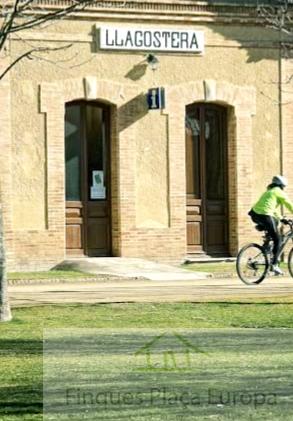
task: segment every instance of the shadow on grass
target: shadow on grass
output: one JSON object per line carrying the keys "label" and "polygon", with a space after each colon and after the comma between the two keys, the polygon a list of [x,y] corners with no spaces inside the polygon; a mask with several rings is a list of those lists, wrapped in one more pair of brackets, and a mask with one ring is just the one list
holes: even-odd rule
{"label": "shadow on grass", "polygon": [[[19,417],[19,419],[28,419],[38,414],[42,415],[42,402],[43,396],[42,385],[39,381],[33,382],[35,374],[31,374],[29,379],[32,383],[24,384],[25,381],[22,376],[22,371],[14,371],[11,377],[11,372],[5,378],[5,364],[2,367],[2,386],[0,383],[0,420],[4,420],[4,414],[8,417],[13,415]],[[21,359],[25,372],[28,359],[35,355],[41,357],[42,353],[43,345],[41,340],[25,339],[0,339],[0,359],[4,357],[13,358],[13,357],[22,358]],[[11,366],[9,370],[11,371]]]}
{"label": "shadow on grass", "polygon": [[30,354],[28,355],[37,354],[42,354],[43,344],[41,340],[23,339],[0,339],[0,356],[3,355],[10,354],[8,355],[15,354]]}
{"label": "shadow on grass", "polygon": [[[6,386],[0,386],[0,414],[13,415],[24,415],[28,416],[30,414],[42,414],[43,403],[42,402],[42,397],[43,393],[41,384],[26,384],[28,385]],[[1,421],[3,419],[1,415],[0,417]]]}

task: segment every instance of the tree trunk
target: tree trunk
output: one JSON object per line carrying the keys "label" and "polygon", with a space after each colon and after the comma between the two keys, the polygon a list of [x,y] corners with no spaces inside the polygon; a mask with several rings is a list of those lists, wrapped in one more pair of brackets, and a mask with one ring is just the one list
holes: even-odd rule
{"label": "tree trunk", "polygon": [[7,321],[11,321],[12,317],[8,297],[7,284],[6,261],[5,251],[4,238],[3,222],[2,215],[2,209],[0,205],[0,322]]}

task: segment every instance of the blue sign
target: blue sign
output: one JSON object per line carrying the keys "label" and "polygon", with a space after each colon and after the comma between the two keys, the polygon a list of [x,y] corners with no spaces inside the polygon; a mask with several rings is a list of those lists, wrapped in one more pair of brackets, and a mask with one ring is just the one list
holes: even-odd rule
{"label": "blue sign", "polygon": [[148,107],[150,110],[161,109],[165,108],[165,92],[164,88],[152,88],[148,90],[147,97]]}

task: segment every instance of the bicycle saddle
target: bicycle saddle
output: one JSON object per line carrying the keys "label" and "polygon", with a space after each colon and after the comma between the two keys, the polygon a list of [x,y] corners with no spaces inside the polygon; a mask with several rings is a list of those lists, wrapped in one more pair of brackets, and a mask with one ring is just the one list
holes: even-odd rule
{"label": "bicycle saddle", "polygon": [[264,225],[260,224],[258,224],[255,226],[256,230],[261,231],[265,231],[265,229]]}

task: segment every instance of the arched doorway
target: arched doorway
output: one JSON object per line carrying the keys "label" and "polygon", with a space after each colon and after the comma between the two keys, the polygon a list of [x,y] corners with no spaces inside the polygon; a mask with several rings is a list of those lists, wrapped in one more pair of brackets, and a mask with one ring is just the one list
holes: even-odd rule
{"label": "arched doorway", "polygon": [[111,255],[111,212],[110,189],[110,107],[96,102],[76,101],[65,104],[65,167],[66,187],[65,191],[66,209],[66,250],[68,255],[107,256]]}
{"label": "arched doorway", "polygon": [[210,255],[228,255],[229,248],[228,241],[228,189],[227,170],[228,166],[227,157],[227,108],[215,104],[196,103],[186,106],[186,173],[187,217],[187,254],[195,256],[202,253]]}

